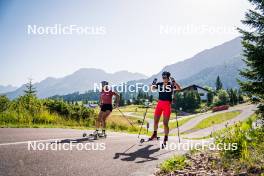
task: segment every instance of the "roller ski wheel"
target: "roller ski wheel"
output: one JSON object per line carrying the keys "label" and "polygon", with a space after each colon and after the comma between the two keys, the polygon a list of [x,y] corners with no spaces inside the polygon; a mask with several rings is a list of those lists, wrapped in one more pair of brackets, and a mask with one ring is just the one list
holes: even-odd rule
{"label": "roller ski wheel", "polygon": [[97,134],[95,135],[93,135],[94,140],[97,140],[99,137],[99,135]]}
{"label": "roller ski wheel", "polygon": [[144,143],[145,141],[145,139],[140,139],[140,143]]}
{"label": "roller ski wheel", "polygon": [[82,136],[85,137],[88,135],[85,133],[84,132]]}
{"label": "roller ski wheel", "polygon": [[97,135],[101,138],[106,138],[107,136],[107,134],[103,133],[101,133]]}
{"label": "roller ski wheel", "polygon": [[164,149],[166,148],[166,143],[162,143],[161,148]]}
{"label": "roller ski wheel", "polygon": [[145,139],[140,139],[140,143],[148,142],[157,140],[157,142],[160,138],[161,137],[157,137],[153,139],[149,138],[147,140]]}

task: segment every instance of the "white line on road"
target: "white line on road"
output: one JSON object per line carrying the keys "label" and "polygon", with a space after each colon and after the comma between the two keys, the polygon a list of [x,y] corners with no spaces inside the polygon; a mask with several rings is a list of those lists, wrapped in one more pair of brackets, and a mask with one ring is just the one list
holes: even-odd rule
{"label": "white line on road", "polygon": [[0,146],[12,145],[25,144],[29,143],[30,142],[47,142],[56,141],[70,139],[68,140],[77,139],[75,138],[60,138],[56,139],[49,139],[41,140],[27,141],[15,142],[5,143],[1,143]]}
{"label": "white line on road", "polygon": [[[70,138],[65,138],[49,139],[40,140],[26,141],[15,142],[5,143],[0,143],[0,146],[17,145],[22,144],[27,144],[33,142],[51,142],[65,140],[74,140],[81,139],[81,138],[79,135],[78,137]],[[109,136],[106,138],[110,138],[121,137],[119,136],[111,136],[113,135]]]}

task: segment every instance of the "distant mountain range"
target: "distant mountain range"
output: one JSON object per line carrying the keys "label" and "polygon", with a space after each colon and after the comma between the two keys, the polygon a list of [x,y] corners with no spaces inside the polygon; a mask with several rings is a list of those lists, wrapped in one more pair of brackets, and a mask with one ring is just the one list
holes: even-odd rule
{"label": "distant mountain range", "polygon": [[[123,82],[128,82],[128,84],[132,84],[136,82],[140,82],[146,84],[150,84],[154,78],[161,78],[161,73],[165,70],[170,71],[172,75],[183,87],[192,84],[197,84],[201,86],[207,85],[215,88],[215,81],[217,76],[219,75],[225,88],[238,87],[237,78],[242,79],[239,75],[239,69],[243,68],[245,65],[242,60],[242,51],[241,38],[239,37],[210,49],[207,49],[186,60],[170,65],[165,66],[160,72],[148,78],[145,75],[137,73],[131,73],[126,71],[122,71],[111,74],[99,69],[81,69],[68,76],[61,78],[48,78],[40,82],[35,84],[38,92],[38,96],[41,98],[49,97],[55,95],[63,95],[79,91],[82,92],[93,89],[93,84],[98,83],[102,80],[106,80],[113,84],[117,84]],[[16,90],[6,94],[10,98],[14,98],[24,93],[25,85]]]}
{"label": "distant mountain range", "polygon": [[237,82],[237,79],[244,80],[239,74],[239,70],[240,70],[245,67],[245,63],[242,61],[241,57],[237,56],[239,57],[235,57],[229,61],[227,61],[223,64],[212,67],[210,67],[206,68],[199,72],[185,79],[178,81],[183,85],[187,85],[196,84],[202,86],[209,86],[215,88],[216,76],[219,75],[221,80],[223,83],[224,88],[239,88],[239,86]]}
{"label": "distant mountain range", "polygon": [[[133,73],[126,71],[121,71],[114,73],[108,73],[100,69],[88,68],[80,69],[72,74],[61,78],[54,78],[50,77],[38,83],[34,84],[37,90],[37,97],[44,98],[49,97],[55,95],[62,95],[71,93],[76,92],[83,92],[94,89],[94,83],[97,83],[99,85],[100,81],[105,80],[112,84],[118,84],[122,82],[126,82],[130,80],[136,80],[148,77],[144,75],[139,73]],[[17,97],[23,94],[25,89],[25,85],[12,92],[6,93],[7,96],[12,99]]]}
{"label": "distant mountain range", "polygon": [[[210,49],[207,49],[186,60],[170,65],[166,66],[158,73],[154,75],[147,79],[143,79],[138,81],[146,84],[150,84],[154,78],[158,78],[160,81],[161,75],[164,70],[171,72],[172,76],[183,86],[187,86],[191,84],[197,84],[201,86],[208,86],[215,87],[215,81],[218,74],[222,81],[225,88],[238,87],[236,79],[241,78],[238,70],[244,67],[244,64],[242,60],[242,51],[241,38],[239,37],[232,40]],[[133,80],[128,84],[133,84],[134,82]]]}
{"label": "distant mountain range", "polygon": [[8,92],[14,91],[18,88],[11,85],[7,85],[7,86],[0,85],[0,94]]}

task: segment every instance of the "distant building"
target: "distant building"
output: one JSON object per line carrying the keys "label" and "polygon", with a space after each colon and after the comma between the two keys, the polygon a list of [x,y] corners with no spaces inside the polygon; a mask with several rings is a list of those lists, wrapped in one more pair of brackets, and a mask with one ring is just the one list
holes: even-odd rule
{"label": "distant building", "polygon": [[197,85],[193,85],[186,87],[181,90],[182,92],[191,91],[197,91],[200,96],[201,100],[206,101],[207,99],[207,95],[209,91],[209,90]]}
{"label": "distant building", "polygon": [[98,107],[98,104],[93,104],[87,103],[89,104],[84,104],[85,107],[90,108],[94,108]]}

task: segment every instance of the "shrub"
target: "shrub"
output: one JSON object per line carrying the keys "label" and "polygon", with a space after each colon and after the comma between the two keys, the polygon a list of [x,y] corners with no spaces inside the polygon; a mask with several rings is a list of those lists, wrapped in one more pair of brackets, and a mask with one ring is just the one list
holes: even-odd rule
{"label": "shrub", "polygon": [[186,166],[186,161],[185,163],[186,157],[183,155],[176,155],[171,158],[168,158],[170,159],[164,161],[160,166],[161,171],[165,172],[169,172],[182,169]]}
{"label": "shrub", "polygon": [[9,99],[5,96],[0,96],[0,113],[6,111],[8,109],[9,103]]}

